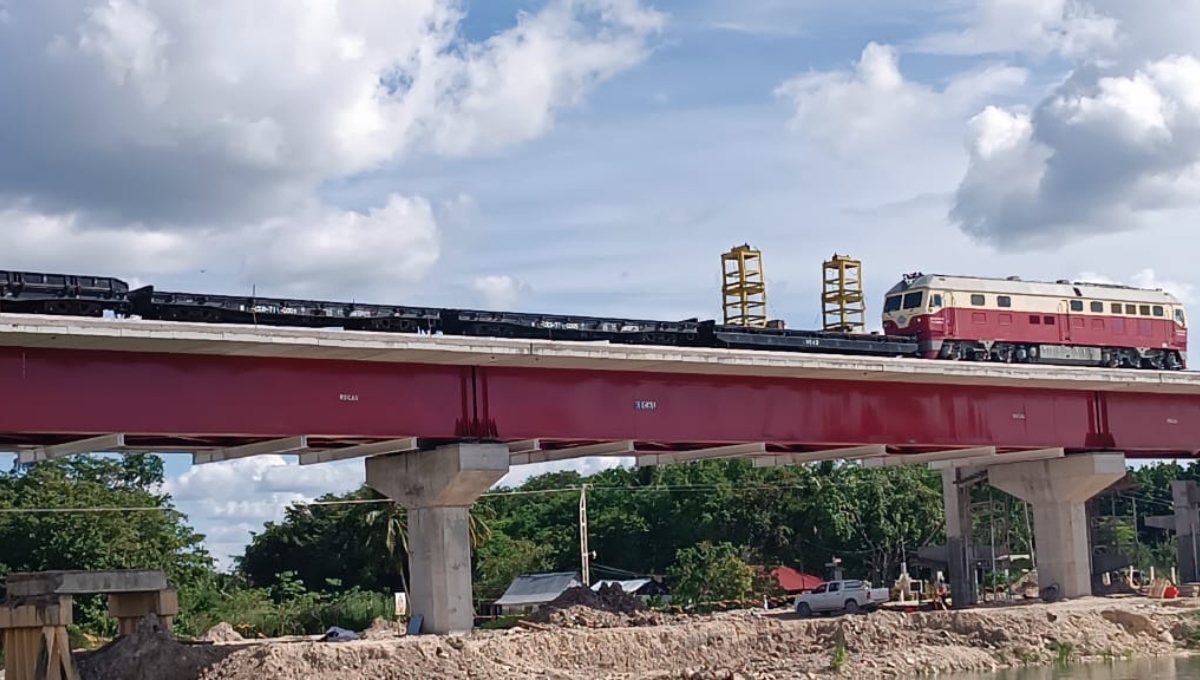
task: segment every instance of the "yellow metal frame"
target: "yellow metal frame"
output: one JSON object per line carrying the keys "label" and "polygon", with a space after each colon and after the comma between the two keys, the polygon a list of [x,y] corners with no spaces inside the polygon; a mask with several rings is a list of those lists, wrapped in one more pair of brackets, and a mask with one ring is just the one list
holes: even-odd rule
{"label": "yellow metal frame", "polygon": [[837,332],[865,332],[865,297],[863,287],[862,262],[849,257],[835,254],[831,259],[823,263],[823,291],[822,298],[825,330]]}
{"label": "yellow metal frame", "polygon": [[731,325],[763,328],[767,326],[766,289],[763,271],[761,252],[745,244],[722,254],[723,284],[722,288],[723,296],[724,324]]}

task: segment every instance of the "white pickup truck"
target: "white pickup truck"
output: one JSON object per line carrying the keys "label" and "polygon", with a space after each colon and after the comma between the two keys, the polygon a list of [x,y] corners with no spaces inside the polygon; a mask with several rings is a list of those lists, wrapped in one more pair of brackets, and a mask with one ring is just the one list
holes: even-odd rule
{"label": "white pickup truck", "polygon": [[801,617],[808,617],[815,613],[845,612],[851,614],[875,609],[890,599],[890,591],[886,588],[869,588],[860,580],[828,581],[809,592],[798,595],[795,601],[795,610]]}

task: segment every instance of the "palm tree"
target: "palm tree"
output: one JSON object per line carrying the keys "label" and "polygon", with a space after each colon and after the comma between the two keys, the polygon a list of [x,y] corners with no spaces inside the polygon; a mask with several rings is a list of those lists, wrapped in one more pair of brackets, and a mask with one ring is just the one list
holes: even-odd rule
{"label": "palm tree", "polygon": [[[390,502],[367,513],[366,522],[372,529],[368,535],[368,544],[377,545],[381,537],[383,546],[390,563],[397,567],[403,590],[407,595],[409,591],[407,576],[407,558],[409,551],[407,532],[407,514],[404,508],[395,502]],[[475,506],[468,513],[470,540],[471,549],[474,550],[491,537],[491,529],[488,522],[480,515],[494,516],[494,511],[486,506]]]}

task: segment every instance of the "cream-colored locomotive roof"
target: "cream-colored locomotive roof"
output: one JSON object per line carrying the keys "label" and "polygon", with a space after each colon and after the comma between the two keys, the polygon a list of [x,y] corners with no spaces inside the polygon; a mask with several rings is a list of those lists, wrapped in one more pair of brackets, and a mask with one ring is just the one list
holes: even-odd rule
{"label": "cream-colored locomotive roof", "polygon": [[898,283],[888,291],[888,296],[916,288],[937,288],[960,292],[1009,295],[1032,295],[1105,301],[1136,302],[1148,304],[1181,305],[1177,297],[1160,289],[1144,289],[1121,285],[1085,282],[1051,282],[935,274],[922,274],[905,282]]}

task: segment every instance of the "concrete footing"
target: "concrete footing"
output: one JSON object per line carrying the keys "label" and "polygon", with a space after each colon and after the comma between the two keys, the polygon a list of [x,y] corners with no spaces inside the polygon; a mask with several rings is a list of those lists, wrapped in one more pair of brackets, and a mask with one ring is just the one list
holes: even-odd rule
{"label": "concrete footing", "polygon": [[1084,503],[1124,477],[1126,473],[1125,460],[1123,453],[1100,453],[1071,456],[1047,460],[995,465],[988,468],[988,480],[991,485],[1029,503],[1032,509],[1037,557],[1039,586],[1047,596],[1070,598],[1091,595],[1091,553],[1089,543],[1089,530]]}
{"label": "concrete footing", "polygon": [[501,444],[456,444],[437,449],[368,458],[366,462],[366,483],[405,508],[407,512],[409,556],[409,604],[412,615],[423,618],[421,631],[436,634],[465,634],[472,630],[474,623],[471,547],[469,509],[476,499],[507,474],[510,460],[508,446]]}

